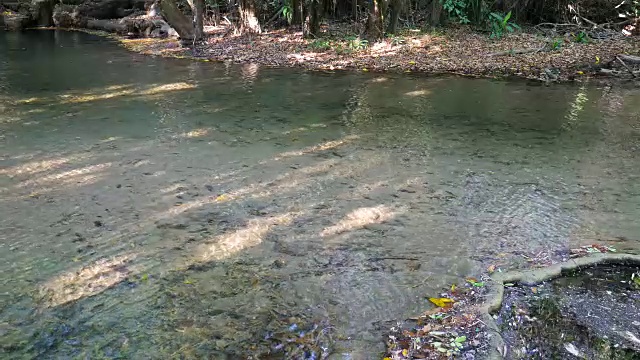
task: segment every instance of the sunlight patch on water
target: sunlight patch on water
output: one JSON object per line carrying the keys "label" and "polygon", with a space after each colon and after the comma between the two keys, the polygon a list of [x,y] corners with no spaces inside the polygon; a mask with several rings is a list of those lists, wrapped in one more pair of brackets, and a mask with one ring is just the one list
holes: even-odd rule
{"label": "sunlight patch on water", "polygon": [[422,89],[420,90],[411,91],[404,94],[411,97],[426,96],[427,96],[431,94],[431,91],[429,90]]}
{"label": "sunlight patch on water", "polygon": [[46,176],[40,177],[33,179],[27,180],[18,185],[18,187],[22,188],[30,186],[43,185],[48,183],[63,184],[67,184],[71,181],[78,180],[80,184],[84,182],[80,179],[90,179],[86,175],[91,175],[95,176],[96,173],[101,172],[113,165],[110,161],[106,163],[92,165]]}
{"label": "sunlight patch on water", "polygon": [[98,294],[125,279],[132,271],[131,267],[127,265],[136,258],[134,254],[126,254],[107,259],[101,259],[76,271],[71,271],[52,279],[43,285],[41,289],[41,293],[45,306],[50,307],[57,306]]}
{"label": "sunlight patch on water", "polygon": [[294,217],[292,213],[287,213],[266,219],[255,219],[245,228],[234,232],[230,234],[224,234],[213,239],[214,244],[203,246],[198,251],[201,255],[200,261],[205,262],[213,260],[221,260],[239,252],[245,249],[259,245],[267,234],[274,226],[281,225],[287,225],[291,223]]}
{"label": "sunlight patch on water", "polygon": [[404,211],[401,209],[393,209],[385,205],[379,205],[374,207],[363,207],[355,210],[346,215],[344,219],[332,226],[326,228],[321,231],[320,235],[324,237],[340,234],[345,232],[363,228],[365,225],[378,224],[390,220]]}
{"label": "sunlight patch on water", "polygon": [[356,135],[350,135],[339,140],[329,141],[318,145],[310,146],[300,150],[284,152],[272,160],[281,160],[285,158],[305,155],[306,154],[332,149],[340,146],[345,145],[360,137]]}

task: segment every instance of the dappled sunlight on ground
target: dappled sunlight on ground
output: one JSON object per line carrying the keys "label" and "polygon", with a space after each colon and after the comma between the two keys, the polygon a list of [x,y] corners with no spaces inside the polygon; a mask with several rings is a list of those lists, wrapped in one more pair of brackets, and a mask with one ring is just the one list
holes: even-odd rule
{"label": "dappled sunlight on ground", "polygon": [[41,290],[41,296],[45,306],[50,307],[62,305],[86,297],[92,296],[97,294],[120,282],[132,273],[133,270],[129,263],[135,259],[135,255],[131,254],[119,255],[109,259],[101,259],[79,269],[54,277],[42,285]]}

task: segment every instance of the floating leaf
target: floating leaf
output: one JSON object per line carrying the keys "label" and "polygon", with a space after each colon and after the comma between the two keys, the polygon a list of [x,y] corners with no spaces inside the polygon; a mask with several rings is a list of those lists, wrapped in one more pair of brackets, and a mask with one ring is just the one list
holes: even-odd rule
{"label": "floating leaf", "polygon": [[453,305],[454,301],[454,300],[447,298],[429,298],[429,301],[439,307],[450,307]]}

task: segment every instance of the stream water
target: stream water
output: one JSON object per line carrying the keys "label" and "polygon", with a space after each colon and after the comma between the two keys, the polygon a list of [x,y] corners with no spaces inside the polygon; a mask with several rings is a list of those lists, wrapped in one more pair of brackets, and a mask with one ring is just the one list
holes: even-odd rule
{"label": "stream water", "polygon": [[443,77],[311,72],[153,58],[127,52],[107,40],[80,33],[39,31],[31,33],[0,33],[0,358],[236,359],[264,353],[269,346],[277,347],[270,334],[281,329],[320,327],[319,346],[328,346],[334,359],[376,359],[384,349],[384,332],[398,321],[430,307],[424,297],[494,264],[505,267],[537,266],[564,256],[571,247],[598,242],[637,253],[640,243],[640,90],[621,87],[561,86]]}

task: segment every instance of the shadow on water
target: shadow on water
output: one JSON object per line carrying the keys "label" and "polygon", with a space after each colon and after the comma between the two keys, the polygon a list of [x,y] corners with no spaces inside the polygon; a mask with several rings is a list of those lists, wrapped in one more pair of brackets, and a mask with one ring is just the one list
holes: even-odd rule
{"label": "shadow on water", "polygon": [[40,32],[32,34],[2,34],[0,41],[11,49],[1,64],[0,117],[0,267],[0,313],[0,351],[13,358],[105,357],[110,358],[234,358],[285,350],[301,358],[327,353],[375,356],[385,350],[381,334],[398,320],[420,312],[427,305],[423,297],[492,263],[507,267],[541,265],[574,245],[617,238],[628,239],[615,247],[637,251],[640,186],[637,164],[639,93],[571,87],[540,88],[508,83],[459,79],[419,79],[381,75],[328,75],[244,66],[230,66],[148,58],[125,52],[100,39],[77,33]]}

